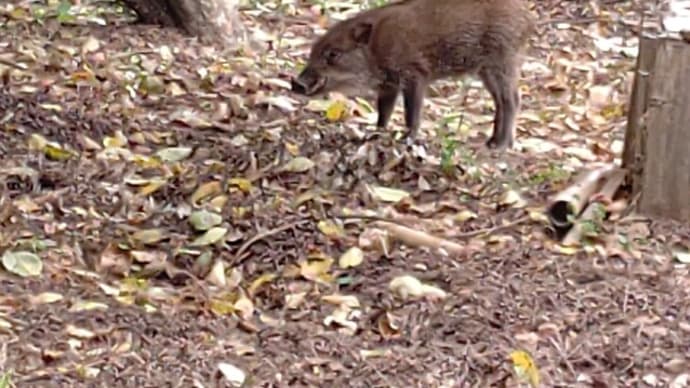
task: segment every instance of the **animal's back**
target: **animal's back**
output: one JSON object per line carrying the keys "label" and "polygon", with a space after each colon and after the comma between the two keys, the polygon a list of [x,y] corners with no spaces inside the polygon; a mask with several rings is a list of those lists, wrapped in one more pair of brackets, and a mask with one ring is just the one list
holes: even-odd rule
{"label": "animal's back", "polygon": [[490,62],[503,60],[514,55],[523,48],[533,28],[534,19],[523,0],[407,0],[378,10],[380,21],[375,31],[371,49],[381,64],[401,68],[412,65],[435,79],[455,74],[475,71]]}

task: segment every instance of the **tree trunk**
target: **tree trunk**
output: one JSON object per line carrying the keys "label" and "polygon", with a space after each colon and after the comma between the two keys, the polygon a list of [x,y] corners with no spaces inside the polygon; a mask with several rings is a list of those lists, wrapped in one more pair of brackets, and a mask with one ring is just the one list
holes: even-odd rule
{"label": "tree trunk", "polygon": [[638,60],[629,112],[623,160],[623,165],[630,172],[629,179],[635,197],[639,196],[638,211],[649,216],[674,219],[690,223],[690,124],[690,48],[690,44],[679,39],[643,37],[640,41]]}
{"label": "tree trunk", "polygon": [[121,0],[137,13],[141,22],[146,23],[178,28],[190,35],[196,36],[206,42],[215,41],[228,46],[233,46],[245,37],[245,30],[238,16],[238,0]]}

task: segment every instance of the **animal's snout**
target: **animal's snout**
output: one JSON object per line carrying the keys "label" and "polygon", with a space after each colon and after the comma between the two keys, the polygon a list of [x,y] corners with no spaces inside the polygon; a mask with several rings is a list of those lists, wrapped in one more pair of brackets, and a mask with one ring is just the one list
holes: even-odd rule
{"label": "animal's snout", "polygon": [[326,82],[326,78],[312,68],[307,66],[297,77],[293,78],[291,82],[291,88],[293,92],[304,95],[311,96],[319,92],[323,89]]}
{"label": "animal's snout", "polygon": [[291,91],[299,94],[306,94],[308,88],[300,77],[294,78],[291,81]]}

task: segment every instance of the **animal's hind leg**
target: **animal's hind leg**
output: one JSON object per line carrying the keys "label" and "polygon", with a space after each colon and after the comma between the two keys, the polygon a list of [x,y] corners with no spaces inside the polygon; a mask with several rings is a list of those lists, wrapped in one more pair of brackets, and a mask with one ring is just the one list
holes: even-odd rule
{"label": "animal's hind leg", "polygon": [[518,90],[518,60],[511,60],[509,61],[500,61],[482,68],[479,72],[479,75],[492,97],[495,105],[495,112],[493,132],[490,138],[486,143],[489,148],[501,149],[512,148],[514,141],[514,136],[515,124],[520,103],[520,98]]}

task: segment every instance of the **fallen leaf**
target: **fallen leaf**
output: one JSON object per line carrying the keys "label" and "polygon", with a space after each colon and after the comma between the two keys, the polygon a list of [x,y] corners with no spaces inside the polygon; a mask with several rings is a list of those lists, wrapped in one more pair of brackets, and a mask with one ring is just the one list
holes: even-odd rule
{"label": "fallen leaf", "polygon": [[350,308],[360,308],[360,303],[357,297],[352,295],[347,295],[335,294],[333,295],[326,295],[321,298],[326,302],[337,305],[342,305],[346,306]]}
{"label": "fallen leaf", "polygon": [[277,275],[273,273],[265,273],[256,278],[250,285],[247,290],[249,294],[250,295],[254,295],[259,288],[263,285],[272,281],[277,277]]}
{"label": "fallen leaf", "polygon": [[306,296],[306,292],[301,292],[297,293],[289,294],[285,295],[285,304],[288,309],[297,309],[304,301]]}
{"label": "fallen leaf", "polygon": [[106,310],[110,307],[108,305],[100,302],[91,301],[85,300],[87,301],[78,301],[72,304],[69,310],[71,312],[89,311],[96,310]]}
{"label": "fallen leaf", "polygon": [[340,227],[334,222],[330,220],[322,220],[318,222],[317,226],[320,232],[327,236],[331,238],[336,238],[345,236],[344,230]]}
{"label": "fallen leaf", "polygon": [[235,309],[243,320],[249,320],[252,316],[254,312],[254,305],[252,301],[244,295],[241,295],[235,303],[234,306]]}
{"label": "fallen leaf", "polygon": [[192,152],[192,148],[188,147],[169,147],[157,151],[155,155],[163,161],[166,162],[177,162],[187,158]]}
{"label": "fallen leaf", "polygon": [[195,247],[200,246],[204,246],[213,244],[218,242],[222,240],[225,236],[227,232],[227,228],[223,227],[213,227],[207,231],[202,235],[195,239],[190,245]]}
{"label": "fallen leaf", "polygon": [[355,267],[359,265],[363,262],[364,257],[364,253],[360,248],[356,247],[351,247],[340,257],[339,262],[339,266],[344,269],[346,268]]}
{"label": "fallen leaf", "polygon": [[434,286],[424,284],[415,277],[408,275],[405,275],[393,278],[389,284],[389,289],[398,296],[404,299],[424,297],[432,299],[442,299],[447,296],[446,292]]}
{"label": "fallen leaf", "polygon": [[326,110],[325,115],[328,121],[334,122],[342,120],[345,116],[347,109],[345,102],[341,100],[337,100],[330,104]]}
{"label": "fallen leaf", "polygon": [[514,190],[508,190],[504,192],[499,201],[499,205],[510,206],[516,208],[520,208],[525,207],[527,203],[521,196],[521,195]]}
{"label": "fallen leaf", "polygon": [[43,151],[47,157],[53,160],[58,161],[62,161],[66,160],[70,158],[75,154],[65,149],[60,146],[52,144],[47,144],[43,149]]}
{"label": "fallen leaf", "polygon": [[327,274],[331,267],[333,263],[333,259],[315,259],[313,260],[309,260],[303,261],[300,265],[300,273],[305,279],[313,281],[321,281],[328,280]]}
{"label": "fallen leaf", "polygon": [[46,304],[54,303],[63,299],[63,295],[58,293],[52,292],[44,292],[37,295],[30,295],[29,298],[30,303],[35,305]]}
{"label": "fallen leaf", "polygon": [[379,186],[368,186],[369,189],[375,198],[382,201],[387,202],[392,202],[394,203],[409,197],[409,193],[403,190],[395,189]]}
{"label": "fallen leaf", "polygon": [[94,337],[95,336],[94,332],[85,328],[81,328],[73,325],[74,324],[67,324],[65,328],[66,333],[71,336],[83,339],[89,339]]}
{"label": "fallen leaf", "polygon": [[22,277],[37,276],[41,274],[43,267],[43,263],[40,257],[32,252],[24,251],[5,251],[2,257],[2,261],[3,265],[6,270]]}
{"label": "fallen leaf", "polygon": [[206,277],[206,280],[210,283],[219,287],[227,287],[227,279],[225,273],[225,266],[223,260],[216,260],[209,273]]}
{"label": "fallen leaf", "polygon": [[538,370],[531,356],[527,352],[520,350],[515,350],[510,353],[510,357],[513,363],[513,367],[519,378],[525,380],[533,387],[538,387],[540,379]]}
{"label": "fallen leaf", "polygon": [[250,193],[253,186],[251,181],[249,179],[243,178],[232,178],[228,180],[228,186],[235,187],[239,188],[244,194]]}
{"label": "fallen leaf", "polygon": [[357,324],[349,318],[353,311],[349,308],[345,306],[341,306],[338,308],[336,308],[332,314],[324,318],[324,325],[329,327],[335,324],[345,330],[340,331],[348,335],[354,335],[357,330]]}
{"label": "fallen leaf", "polygon": [[675,251],[672,256],[679,262],[683,264],[690,264],[690,252]]}
{"label": "fallen leaf", "polygon": [[454,220],[461,223],[465,222],[472,219],[476,219],[478,216],[475,212],[466,209],[462,211],[455,215]]}
{"label": "fallen leaf", "polygon": [[132,234],[131,238],[140,243],[145,244],[154,244],[160,241],[165,238],[165,230],[158,228],[140,230]]}
{"label": "fallen leaf", "polygon": [[220,224],[224,218],[219,214],[203,210],[193,212],[189,217],[189,221],[195,230],[200,231],[205,231]]}
{"label": "fallen leaf", "polygon": [[290,160],[289,162],[282,166],[281,171],[284,171],[296,173],[302,173],[307,171],[314,167],[315,163],[308,158],[299,156]]}
{"label": "fallen leaf", "polygon": [[246,379],[246,374],[240,369],[231,364],[223,362],[221,362],[216,365],[220,371],[225,378],[231,385],[235,387],[239,387],[243,386]]}

